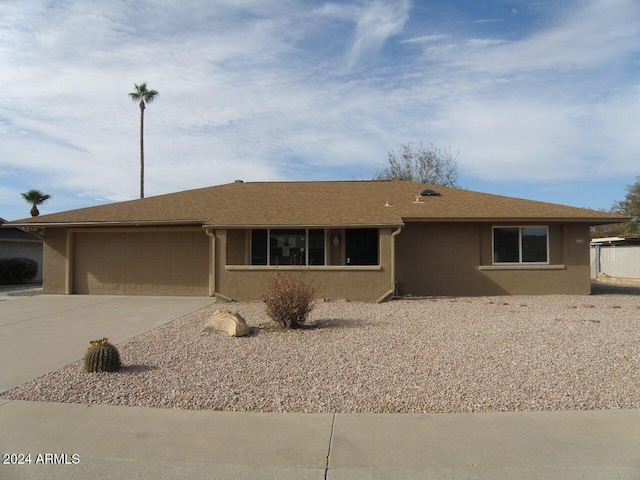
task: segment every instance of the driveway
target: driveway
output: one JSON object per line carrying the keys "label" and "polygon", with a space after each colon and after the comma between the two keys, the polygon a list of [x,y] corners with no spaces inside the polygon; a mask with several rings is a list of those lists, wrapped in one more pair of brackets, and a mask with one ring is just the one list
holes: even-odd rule
{"label": "driveway", "polygon": [[0,393],[54,370],[81,359],[89,345],[90,340],[107,337],[114,345],[213,303],[216,299],[209,297],[167,297],[40,295],[0,302],[0,389]]}

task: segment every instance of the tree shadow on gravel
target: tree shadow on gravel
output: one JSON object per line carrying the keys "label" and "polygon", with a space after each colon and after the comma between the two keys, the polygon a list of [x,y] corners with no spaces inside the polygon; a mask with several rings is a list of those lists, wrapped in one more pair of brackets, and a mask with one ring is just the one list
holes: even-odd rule
{"label": "tree shadow on gravel", "polygon": [[636,295],[640,296],[640,287],[623,285],[607,284],[596,282],[591,282],[591,295],[608,295],[612,294],[623,295]]}
{"label": "tree shadow on gravel", "polygon": [[326,318],[322,319],[318,319],[309,325],[309,328],[315,329],[326,328],[358,328],[373,325],[370,321],[363,319],[355,319],[333,318]]}
{"label": "tree shadow on gravel", "polygon": [[267,323],[259,325],[258,328],[252,327],[252,335],[254,328],[259,332],[278,332],[309,331],[331,328],[358,328],[371,325],[373,324],[365,319],[360,319],[327,318],[323,319],[317,319],[301,325],[295,328],[289,329],[282,327],[275,323]]}

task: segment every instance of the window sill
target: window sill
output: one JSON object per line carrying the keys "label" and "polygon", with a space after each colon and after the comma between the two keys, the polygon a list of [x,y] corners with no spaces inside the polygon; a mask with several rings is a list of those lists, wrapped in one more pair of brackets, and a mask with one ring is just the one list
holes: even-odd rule
{"label": "window sill", "polygon": [[544,265],[536,264],[532,265],[522,264],[516,264],[514,265],[482,265],[477,268],[481,271],[498,271],[505,270],[509,271],[516,270],[565,270],[567,266],[563,265]]}
{"label": "window sill", "polygon": [[225,269],[229,271],[294,271],[298,270],[311,271],[379,271],[383,269],[380,265],[344,266],[335,265],[323,266],[267,266],[245,265],[225,265]]}

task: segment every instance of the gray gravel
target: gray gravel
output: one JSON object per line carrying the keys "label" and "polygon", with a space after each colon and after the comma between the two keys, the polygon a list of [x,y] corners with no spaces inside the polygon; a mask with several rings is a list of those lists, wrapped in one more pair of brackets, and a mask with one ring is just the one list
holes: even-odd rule
{"label": "gray gravel", "polygon": [[208,307],[118,345],[124,366],[118,373],[85,374],[80,361],[3,394],[10,399],[191,409],[288,412],[460,412],[640,408],[640,297],[633,295],[598,295],[594,296],[525,296],[404,300],[377,305],[339,301],[319,303],[312,315],[312,328],[293,331],[276,331],[266,316],[262,303],[227,304],[223,307],[241,312],[253,330],[249,337],[235,338],[203,332],[204,321],[221,305]]}

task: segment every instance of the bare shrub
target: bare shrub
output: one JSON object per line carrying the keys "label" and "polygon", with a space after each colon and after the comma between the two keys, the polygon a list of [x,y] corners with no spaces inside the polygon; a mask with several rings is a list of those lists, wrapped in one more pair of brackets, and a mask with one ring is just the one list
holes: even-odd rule
{"label": "bare shrub", "polygon": [[307,278],[307,271],[278,271],[275,277],[270,283],[266,293],[263,298],[266,306],[268,316],[282,327],[288,329],[301,327],[308,319],[308,317],[315,305],[314,299],[315,289],[311,282]]}

